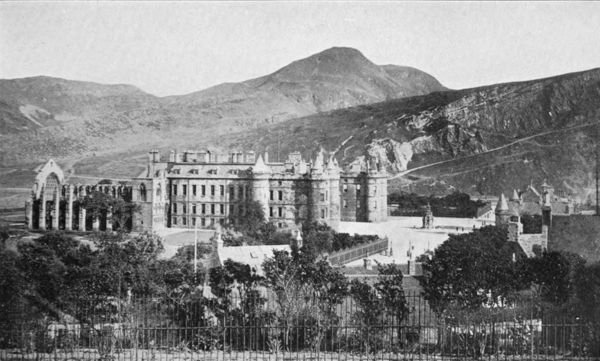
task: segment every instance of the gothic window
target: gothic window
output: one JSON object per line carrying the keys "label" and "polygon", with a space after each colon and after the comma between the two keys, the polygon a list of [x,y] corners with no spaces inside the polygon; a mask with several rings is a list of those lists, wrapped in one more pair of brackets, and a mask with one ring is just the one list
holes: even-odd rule
{"label": "gothic window", "polygon": [[145,185],[142,182],[139,187],[140,196],[140,200],[144,202],[145,202],[147,198],[147,194]]}

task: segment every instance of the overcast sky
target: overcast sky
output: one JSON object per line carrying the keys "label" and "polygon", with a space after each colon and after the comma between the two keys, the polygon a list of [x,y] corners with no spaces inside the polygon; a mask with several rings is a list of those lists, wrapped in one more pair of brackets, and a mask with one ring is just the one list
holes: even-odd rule
{"label": "overcast sky", "polygon": [[530,79],[600,67],[600,2],[567,3],[557,2],[484,3],[456,2],[201,2],[26,2],[2,2],[0,6],[0,78],[13,78],[43,75],[105,83],[129,83],[155,95],[171,95],[187,93],[225,82],[236,82],[270,73],[293,61],[335,46],[355,47],[376,64],[409,65],[428,72],[450,88],[463,88],[502,82]]}

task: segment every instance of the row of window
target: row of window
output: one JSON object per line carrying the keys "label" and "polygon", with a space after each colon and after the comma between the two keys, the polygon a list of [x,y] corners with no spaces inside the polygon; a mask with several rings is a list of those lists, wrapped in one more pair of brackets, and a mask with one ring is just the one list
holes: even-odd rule
{"label": "row of window", "polygon": [[[197,196],[199,192],[201,197],[207,196],[207,191],[209,192],[208,194],[212,197],[219,195],[219,196],[224,197],[225,195],[225,185],[209,185],[211,186],[202,185],[198,186],[193,183],[190,188],[192,196]],[[170,195],[176,196],[178,195],[187,196],[188,192],[188,184],[177,185],[179,184],[171,184],[170,191]],[[237,187],[237,191],[238,199],[244,199],[248,197],[249,191],[248,186],[241,185]],[[235,199],[236,191],[236,187],[232,185],[229,188],[229,199]]]}
{"label": "row of window", "polygon": [[[216,214],[225,215],[225,204],[217,204],[214,203],[210,204],[192,204],[189,208],[190,214],[210,214],[214,215]],[[188,214],[188,208],[186,204],[181,204],[173,203],[171,206],[171,210],[173,214],[178,214],[180,210],[182,214]],[[245,209],[243,205],[239,205],[237,209],[239,215],[244,215]],[[229,204],[229,214],[235,214],[235,204]]]}
{"label": "row of window", "polygon": [[[224,219],[207,218],[200,218],[192,217],[191,220],[191,226],[195,226],[199,224],[202,227],[209,226],[213,226],[217,223],[222,224],[224,223]],[[173,217],[171,221],[171,225],[178,225],[179,221],[181,221],[181,225],[187,226],[187,218],[181,218]],[[277,224],[277,228],[284,228],[286,223],[279,222]],[[199,219],[199,222],[196,220]]]}

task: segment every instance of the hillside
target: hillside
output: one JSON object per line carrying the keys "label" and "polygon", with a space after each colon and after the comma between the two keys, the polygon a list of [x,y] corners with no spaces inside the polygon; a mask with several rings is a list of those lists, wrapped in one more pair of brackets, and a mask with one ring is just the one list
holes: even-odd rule
{"label": "hillside", "polygon": [[[223,149],[252,149],[259,152],[270,151],[271,160],[281,160],[290,151],[299,150],[308,158],[321,148],[334,153],[342,164],[361,160],[367,155],[379,158],[391,175],[390,188],[423,193],[445,193],[457,189],[473,194],[496,194],[547,180],[558,189],[588,201],[593,191],[593,150],[599,139],[594,135],[600,120],[600,69],[523,82],[500,84],[464,90],[446,90],[432,77],[415,69],[390,65],[375,65],[354,49],[334,48],[293,63],[269,75],[239,83],[224,84],[188,95],[158,98],[128,86],[113,86],[76,82],[71,89],[68,81],[42,78],[46,86],[35,85],[40,79],[18,80],[19,86],[3,84],[0,88],[1,141],[0,146],[0,185],[15,187],[23,183],[12,176],[49,157],[57,157],[71,175],[90,180],[108,176],[124,178],[137,174],[144,165],[147,149],[219,147]],[[55,90],[67,86],[71,91]],[[27,132],[14,128],[28,127]]]}
{"label": "hillside", "polygon": [[223,134],[264,126],[282,121],[323,111],[407,96],[419,95],[445,89],[435,78],[414,68],[375,65],[357,50],[348,48],[333,48],[292,63],[269,75],[239,83],[228,83],[190,94],[158,98],[129,85],[107,85],[46,77],[0,80],[0,164],[5,166],[42,161],[48,157],[62,158],[115,150],[125,151],[132,148],[142,149],[158,141],[165,142],[165,132],[171,135],[164,145],[176,146],[182,137],[204,142]]}
{"label": "hillside", "polygon": [[557,188],[586,200],[590,198],[594,183],[593,170],[593,153],[595,145],[599,140],[594,134],[600,123],[600,68],[588,71],[532,81],[496,85],[466,90],[438,92],[423,96],[395,100],[323,113],[271,126],[265,131],[254,132],[241,136],[231,135],[227,139],[236,148],[252,147],[283,155],[292,150],[300,150],[308,157],[321,147],[336,153],[341,163],[349,163],[367,154],[378,157],[394,177],[390,184],[391,188],[424,193],[444,193],[457,189],[473,194],[507,192],[515,188],[522,189],[531,182],[538,184],[547,179]]}

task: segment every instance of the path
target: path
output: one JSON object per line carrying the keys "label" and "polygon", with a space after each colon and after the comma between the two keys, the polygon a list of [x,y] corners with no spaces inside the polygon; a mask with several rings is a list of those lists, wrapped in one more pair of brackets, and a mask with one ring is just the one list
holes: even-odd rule
{"label": "path", "polygon": [[504,149],[519,143],[533,139],[537,137],[543,136],[555,133],[568,131],[576,129],[583,128],[590,126],[598,125],[598,123],[585,123],[585,124],[557,130],[553,130],[540,133],[519,139],[510,143],[479,153],[459,158],[455,158],[447,160],[436,162],[402,171],[391,177],[388,179],[395,179],[416,171],[443,164],[456,161],[468,159]]}

